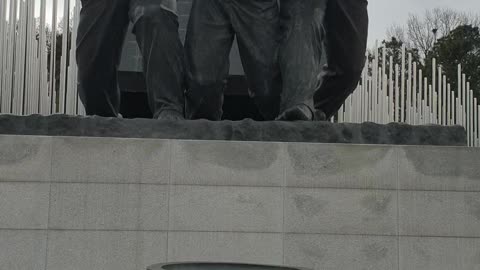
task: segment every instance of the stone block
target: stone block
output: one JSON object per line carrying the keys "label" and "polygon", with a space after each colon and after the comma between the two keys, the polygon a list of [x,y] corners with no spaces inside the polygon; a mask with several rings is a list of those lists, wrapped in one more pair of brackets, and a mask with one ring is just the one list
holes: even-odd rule
{"label": "stone block", "polygon": [[168,230],[168,187],[164,185],[104,184],[52,184],[51,200],[50,221],[49,227],[55,229],[78,229],[101,230]]}
{"label": "stone block", "polygon": [[49,231],[49,238],[48,261],[47,270],[63,270],[67,269],[84,270],[100,269],[105,270],[145,270],[147,266],[157,263],[166,261],[167,243],[167,232],[131,232],[117,231],[113,232],[109,231]]}
{"label": "stone block", "polygon": [[11,270],[21,270],[25,269],[32,270],[45,270],[45,257],[47,246],[47,232],[43,230],[37,230],[33,231],[25,230],[0,230],[0,269]]}
{"label": "stone block", "polygon": [[302,189],[288,188],[285,197],[285,232],[307,233],[352,234],[396,235],[397,231],[397,193],[392,191],[323,189]]}
{"label": "stone block", "polygon": [[15,229],[47,229],[48,218],[49,196],[50,184],[44,183],[0,183],[0,228]]}
{"label": "stone block", "polygon": [[438,238],[422,237],[418,238],[412,237],[400,237],[400,270],[424,269],[429,270],[467,270],[480,269],[480,238]]}
{"label": "stone block", "polygon": [[218,187],[212,186],[208,187],[198,186],[173,186],[171,191],[169,204],[170,222],[170,230],[193,231],[225,231],[248,232],[282,232],[283,226],[283,193],[281,188],[268,187]]}
{"label": "stone block", "polygon": [[476,148],[454,147],[401,147],[399,150],[399,185],[401,189],[414,190],[469,191],[480,191],[480,166],[478,166],[480,158],[480,149]]}
{"label": "stone block", "polygon": [[16,136],[0,135],[0,181],[51,181],[51,158],[52,154],[51,149],[51,137],[27,136]]}
{"label": "stone block", "polygon": [[179,184],[208,185],[228,185],[251,186],[282,186],[284,181],[284,161],[283,148],[281,144],[277,143],[243,142],[222,142],[200,141],[175,141],[173,147],[172,184]]}
{"label": "stone block", "polygon": [[171,151],[170,142],[165,140],[147,140],[125,139],[103,138],[90,138],[60,137],[53,139],[53,170],[52,168],[53,180],[61,182],[90,182],[113,183],[144,183],[165,184],[169,182],[170,168],[170,153]]}
{"label": "stone block", "polygon": [[268,264],[279,265],[283,264],[283,235],[274,233],[236,233],[214,232],[169,232],[169,256],[168,261],[174,262],[183,261],[199,261],[232,262],[262,264]]}
{"label": "stone block", "polygon": [[367,236],[345,235],[318,235],[286,234],[284,245],[285,251],[285,265],[291,265],[295,266],[321,270],[338,270],[336,269],[349,270],[366,269],[373,270],[398,269],[398,246],[396,237],[384,236]]}
{"label": "stone block", "polygon": [[443,236],[476,237],[480,237],[480,192],[454,192],[424,191],[399,191],[399,227],[401,235],[418,236]]}
{"label": "stone block", "polygon": [[[401,123],[392,123],[385,125],[370,123],[355,124],[351,123],[335,123],[318,121],[314,122],[304,121],[291,122],[275,121],[259,122],[248,119],[240,121],[209,121],[205,120],[185,121],[161,121],[150,119],[125,119],[58,115],[46,116],[22,116],[0,115],[0,134],[22,134],[60,136],[113,137],[128,138],[147,138],[164,139],[249,141],[296,142],[361,144],[406,145],[439,145],[466,146],[467,142],[465,128],[458,126],[439,126],[431,125],[425,126],[409,125]],[[241,66],[232,61],[231,74],[242,74]],[[239,53],[233,48],[232,55]]]}
{"label": "stone block", "polygon": [[289,143],[287,148],[286,179],[287,186],[294,187],[313,187],[317,188],[322,187],[334,188],[389,189],[396,189],[397,185],[397,176],[398,172],[396,148],[388,146],[354,145],[316,144],[293,143]]}

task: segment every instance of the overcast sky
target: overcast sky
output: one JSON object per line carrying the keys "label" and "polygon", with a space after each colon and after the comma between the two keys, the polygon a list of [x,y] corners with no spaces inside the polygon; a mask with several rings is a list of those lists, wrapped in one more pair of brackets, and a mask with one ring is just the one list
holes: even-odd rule
{"label": "overcast sky", "polygon": [[415,13],[420,14],[424,13],[426,9],[432,9],[436,7],[446,7],[462,11],[480,13],[480,0],[370,0],[369,3],[370,28],[369,37],[369,48],[375,44],[375,40],[382,41],[385,37],[386,28],[395,23],[403,25],[406,21],[409,13]]}

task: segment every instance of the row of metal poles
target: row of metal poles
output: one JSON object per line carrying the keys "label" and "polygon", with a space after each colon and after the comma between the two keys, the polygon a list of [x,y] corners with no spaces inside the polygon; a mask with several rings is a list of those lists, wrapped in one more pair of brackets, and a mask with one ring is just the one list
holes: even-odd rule
{"label": "row of metal poles", "polygon": [[[75,51],[71,44],[76,38],[76,33],[80,8],[79,0],[66,1],[59,4],[58,0],[1,0],[0,5],[0,109],[0,113],[20,115],[38,114],[47,115],[55,113],[78,114],[84,114],[84,110],[78,99],[76,83],[76,74]],[[57,42],[61,42],[61,50],[57,52]]]}
{"label": "row of metal poles", "polygon": [[393,56],[389,58],[387,63],[387,55],[385,47],[380,58],[379,50],[375,50],[375,56],[373,60],[368,62],[364,70],[361,81],[357,89],[346,101],[340,110],[335,120],[339,122],[350,122],[359,123],[368,121],[384,124],[392,122],[402,122],[414,125],[426,125],[430,124],[447,125],[460,125],[466,128],[469,146],[480,147],[479,125],[480,117],[480,107],[477,100],[473,95],[474,92],[462,71],[462,67],[458,64],[457,86],[456,92],[451,86],[447,77],[442,73],[442,67],[437,65],[435,58],[432,62],[432,79],[425,77],[423,71],[417,68],[418,64],[412,61],[412,54],[406,55],[405,45],[402,49],[402,59],[400,64],[394,64]]}
{"label": "row of metal poles", "polygon": [[[78,98],[76,79],[75,44],[80,8],[79,0],[68,0],[64,2],[56,0],[1,0],[0,8],[0,113],[20,115],[38,114],[47,115],[58,113],[77,115],[85,115],[84,109]],[[385,49],[380,53],[376,49],[374,59],[368,62],[357,90],[348,98],[335,118],[336,122],[362,122],[369,121],[378,123],[403,122],[416,125],[421,124],[462,125],[467,129],[469,146],[480,146],[479,128],[480,114],[480,107],[460,66],[458,66],[457,90],[452,89],[440,66],[433,59],[432,68],[432,78],[428,79],[412,60],[412,54],[406,54],[406,48],[402,47],[401,63],[394,64],[393,56],[387,59]],[[61,50],[57,51],[57,42],[61,42]]]}

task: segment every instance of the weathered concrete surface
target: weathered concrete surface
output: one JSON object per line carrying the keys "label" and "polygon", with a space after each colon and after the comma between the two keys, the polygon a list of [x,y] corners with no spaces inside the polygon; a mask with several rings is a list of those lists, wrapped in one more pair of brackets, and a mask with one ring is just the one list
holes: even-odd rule
{"label": "weathered concrete surface", "polygon": [[480,269],[480,171],[476,165],[480,159],[480,149],[460,147],[369,145],[302,143],[159,140],[151,139],[0,135],[0,269],[81,270],[143,270],[155,263],[178,261],[216,261],[299,266],[317,270],[356,269],[382,270],[386,269],[463,270]]}
{"label": "weathered concrete surface", "polygon": [[459,126],[447,127],[433,125],[429,126],[413,126],[396,123],[381,125],[372,123],[356,124],[335,124],[328,122],[259,122],[248,120],[236,122],[228,121],[214,122],[203,120],[174,122],[145,119],[135,119],[131,120],[112,118],[90,117],[77,117],[62,115],[56,115],[45,117],[37,115],[23,117],[19,116],[0,115],[0,134],[42,135],[55,136],[82,136],[105,137],[146,138],[171,139],[202,140],[251,141],[302,142],[372,144],[409,145],[442,145],[465,146],[467,141],[464,128]]}

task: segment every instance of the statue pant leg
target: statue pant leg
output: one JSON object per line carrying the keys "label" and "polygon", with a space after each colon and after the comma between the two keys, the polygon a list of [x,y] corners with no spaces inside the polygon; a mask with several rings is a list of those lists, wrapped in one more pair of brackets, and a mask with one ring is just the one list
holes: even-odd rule
{"label": "statue pant leg", "polygon": [[82,6],[78,30],[76,56],[78,67],[78,88],[79,94],[88,115],[96,115],[108,117],[116,117],[119,111],[120,101],[120,93],[117,84],[117,69],[119,62],[122,47],[128,22],[128,16],[129,0],[82,0]]}
{"label": "statue pant leg", "polygon": [[282,32],[279,59],[282,75],[282,80],[283,86],[281,108],[282,112],[297,105],[307,105],[312,111],[314,106],[313,101],[313,95],[320,85],[322,81],[322,69],[323,41],[324,35],[323,22],[325,15],[325,9],[328,0],[281,0],[281,26]]}
{"label": "statue pant leg", "polygon": [[265,120],[273,120],[278,116],[279,110],[281,87],[281,79],[278,64],[279,30],[279,9],[277,0],[248,0],[250,1],[236,0],[231,2],[228,6],[232,24],[236,34],[241,59],[248,83],[250,96],[254,99],[259,111]]}
{"label": "statue pant leg", "polygon": [[326,36],[325,42],[327,57],[327,64],[323,78],[323,83],[315,94],[314,98],[315,104],[315,108],[324,112],[328,118],[335,114],[350,94],[356,89],[364,66],[368,32],[368,21],[367,0],[329,0],[327,6],[325,22]]}
{"label": "statue pant leg", "polygon": [[155,119],[164,111],[173,111],[184,116],[184,56],[183,47],[180,40],[178,32],[178,18],[174,11],[162,6],[158,0],[131,0],[130,9],[130,18],[134,26],[133,30],[143,57],[143,66],[146,82],[149,104]]}
{"label": "statue pant leg", "polygon": [[185,45],[187,73],[186,110],[186,117],[189,119],[198,119],[202,118],[212,120],[221,120],[222,115],[223,97],[225,82],[229,73],[229,55],[234,37],[234,33],[229,19],[224,6],[224,0],[194,0],[189,21],[186,38]]}

